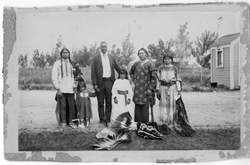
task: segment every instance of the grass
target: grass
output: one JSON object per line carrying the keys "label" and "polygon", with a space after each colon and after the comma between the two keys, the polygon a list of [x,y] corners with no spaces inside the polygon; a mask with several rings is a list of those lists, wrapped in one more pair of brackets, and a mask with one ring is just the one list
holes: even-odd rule
{"label": "grass", "polygon": [[[116,146],[113,150],[235,150],[239,149],[240,145],[240,128],[230,128],[226,129],[200,129],[196,130],[196,134],[192,137],[182,137],[172,131],[170,135],[164,136],[164,140],[153,140],[143,139],[137,136],[135,132],[132,132],[132,139],[131,143],[122,143]],[[73,131],[72,132],[65,134],[61,132],[41,132],[39,133],[23,132],[19,134],[19,151],[80,151],[93,150],[91,146],[96,141],[95,137],[96,133],[94,132],[85,133],[81,132]]]}

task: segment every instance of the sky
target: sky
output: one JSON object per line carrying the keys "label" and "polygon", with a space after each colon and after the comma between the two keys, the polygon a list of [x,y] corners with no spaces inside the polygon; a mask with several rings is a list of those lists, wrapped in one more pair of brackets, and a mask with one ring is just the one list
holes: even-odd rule
{"label": "sky", "polygon": [[[30,12],[25,12],[21,10],[17,12],[17,28],[18,54],[28,54],[30,59],[35,49],[37,49],[41,52],[46,53],[51,53],[56,46],[57,39],[62,36],[63,43],[70,51],[87,46],[88,48],[96,43],[98,46],[101,41],[107,41],[109,50],[111,50],[113,44],[116,44],[116,48],[121,48],[126,36],[130,33],[130,40],[134,45],[136,53],[142,46],[146,48],[150,44],[157,44],[159,39],[166,41],[172,38],[176,39],[179,27],[187,22],[187,30],[189,33],[190,41],[194,41],[206,30],[213,32],[218,32],[218,24],[220,24],[220,36],[239,32],[239,25],[236,12],[183,12],[114,12],[73,12],[69,11],[57,12],[34,12],[34,9]],[[223,17],[221,21],[218,20],[219,17]]]}

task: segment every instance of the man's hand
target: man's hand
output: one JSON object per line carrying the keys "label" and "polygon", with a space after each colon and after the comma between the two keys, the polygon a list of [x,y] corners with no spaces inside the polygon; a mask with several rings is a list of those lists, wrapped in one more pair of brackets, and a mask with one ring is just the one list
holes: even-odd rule
{"label": "man's hand", "polygon": [[62,97],[62,93],[60,89],[57,89],[57,93],[55,94],[59,97]]}
{"label": "man's hand", "polygon": [[131,100],[129,98],[127,101],[128,106],[130,104]]}
{"label": "man's hand", "polygon": [[100,91],[97,85],[94,85],[94,90],[98,92]]}
{"label": "man's hand", "polygon": [[113,103],[118,104],[118,100],[115,96],[114,101],[115,102]]}

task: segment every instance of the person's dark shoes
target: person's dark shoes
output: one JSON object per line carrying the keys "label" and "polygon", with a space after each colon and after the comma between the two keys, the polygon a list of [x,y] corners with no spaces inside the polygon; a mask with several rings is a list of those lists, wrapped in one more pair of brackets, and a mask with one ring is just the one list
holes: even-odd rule
{"label": "person's dark shoes", "polygon": [[171,133],[171,129],[165,124],[162,125],[158,127],[160,132],[164,135],[167,135]]}
{"label": "person's dark shoes", "polygon": [[59,127],[58,125],[58,128],[59,132],[64,132],[65,128],[66,130],[67,124],[66,123],[62,123],[62,125],[61,123]]}

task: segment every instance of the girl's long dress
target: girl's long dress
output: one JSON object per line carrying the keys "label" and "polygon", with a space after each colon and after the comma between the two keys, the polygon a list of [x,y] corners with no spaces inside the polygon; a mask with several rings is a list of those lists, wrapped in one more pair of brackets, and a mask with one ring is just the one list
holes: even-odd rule
{"label": "girl's long dress", "polygon": [[[126,79],[117,79],[114,83],[113,87],[112,88],[112,98],[114,98],[116,97],[118,101],[118,104],[113,104],[112,112],[111,116],[111,120],[113,121],[121,114],[128,111],[131,115],[132,106],[131,108],[132,98],[133,94],[131,86],[128,80]],[[118,94],[121,93],[125,93],[123,92],[127,93],[126,95],[126,99],[130,99],[131,100],[130,104],[125,105],[127,104],[125,102],[125,98],[124,94]]]}
{"label": "girl's long dress", "polygon": [[81,119],[88,118],[92,118],[92,109],[90,97],[95,97],[95,94],[91,92],[87,91],[83,92],[80,92],[76,94],[76,101],[77,109],[79,114],[79,118]]}
{"label": "girl's long dress", "polygon": [[[176,108],[176,102],[178,95],[177,88],[179,91],[181,87],[180,84],[181,80],[178,74],[178,71],[176,67],[172,65],[163,65],[159,67],[158,73],[159,81],[160,81],[157,86],[161,95],[161,98],[159,102],[159,111],[158,121],[160,125],[165,124],[169,126],[169,127],[173,127],[173,114]],[[165,83],[165,85],[163,85],[160,83],[161,81]]]}

